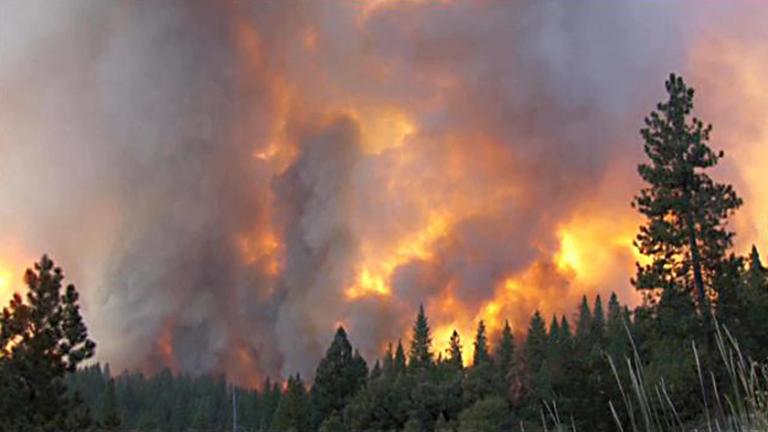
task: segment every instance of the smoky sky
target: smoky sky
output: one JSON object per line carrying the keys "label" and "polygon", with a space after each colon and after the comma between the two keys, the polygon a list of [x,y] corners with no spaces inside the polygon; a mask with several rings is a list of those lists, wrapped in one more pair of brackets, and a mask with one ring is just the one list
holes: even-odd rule
{"label": "smoky sky", "polygon": [[[524,323],[534,307],[567,312],[583,289],[630,294],[626,268],[607,269],[599,284],[585,285],[554,268],[559,228],[574,217],[608,221],[630,215],[629,200],[639,184],[633,169],[643,155],[638,133],[643,117],[663,95],[663,81],[670,72],[690,73],[693,85],[714,83],[690,60],[708,49],[708,40],[730,39],[745,47],[765,36],[756,17],[740,27],[719,17],[766,16],[766,8],[752,3],[593,1],[574,2],[485,0],[360,2],[348,1],[166,1],[115,3],[73,0],[58,2],[0,2],[0,254],[29,259],[48,251],[82,292],[87,322],[99,346],[97,358],[116,367],[154,371],[164,366],[187,372],[220,371],[249,386],[265,376],[311,375],[337,324],[344,324],[366,359],[378,355],[385,343],[405,335],[418,304],[426,304],[437,327],[457,318],[440,303],[450,296],[471,319],[491,300],[499,300],[515,323]],[[390,295],[348,298],[347,289],[358,281],[361,269],[387,262],[383,272]],[[517,275],[526,286],[523,293],[498,294],[504,279]],[[725,175],[755,195],[738,167],[725,165]],[[730,122],[714,96],[705,97],[714,116]],[[425,230],[435,219],[443,223],[438,231]]]}

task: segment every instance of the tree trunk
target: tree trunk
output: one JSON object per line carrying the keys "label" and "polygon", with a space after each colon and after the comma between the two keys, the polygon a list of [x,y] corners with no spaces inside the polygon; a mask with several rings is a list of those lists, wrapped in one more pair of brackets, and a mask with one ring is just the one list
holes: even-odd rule
{"label": "tree trunk", "polygon": [[708,301],[704,286],[701,264],[701,258],[696,238],[694,217],[693,216],[693,210],[689,209],[686,216],[686,220],[688,227],[688,239],[691,252],[691,257],[694,276],[694,287],[699,298],[701,312],[707,320],[709,314]]}

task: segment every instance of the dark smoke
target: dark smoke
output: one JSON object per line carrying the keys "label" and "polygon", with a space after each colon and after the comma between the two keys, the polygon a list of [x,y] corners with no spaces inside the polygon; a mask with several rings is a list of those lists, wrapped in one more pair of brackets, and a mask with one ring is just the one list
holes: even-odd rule
{"label": "dark smoke", "polygon": [[[51,253],[83,291],[88,322],[99,345],[98,358],[116,366],[154,371],[163,365],[190,372],[221,371],[248,385],[265,375],[310,374],[338,322],[348,325],[353,342],[371,359],[388,342],[404,335],[419,302],[430,307],[436,324],[450,321],[450,314],[436,306],[436,300],[452,294],[473,318],[508,276],[524,274],[528,292],[505,300],[505,312],[524,321],[533,306],[553,305],[552,310],[571,310],[579,288],[630,292],[624,270],[609,272],[600,287],[578,287],[551,264],[558,247],[557,229],[589,203],[610,214],[631,212],[627,205],[638,184],[633,172],[641,151],[636,130],[661,93],[663,80],[670,71],[685,71],[697,37],[721,29],[709,21],[724,10],[710,2],[507,1],[395,2],[364,12],[365,1],[162,1],[110,4],[73,0],[65,2],[5,2],[0,5],[0,197],[0,241],[23,245],[24,254]],[[398,241],[425,226],[434,212],[451,216],[447,231],[430,243],[431,257],[408,257],[391,271],[391,296],[345,300],[345,289],[355,284],[361,260],[397,248]],[[370,126],[389,110],[403,113],[417,128],[400,145],[371,150],[371,142],[387,130]],[[275,237],[277,248],[244,260],[240,241]],[[754,7],[752,14],[765,14],[765,7]]]}

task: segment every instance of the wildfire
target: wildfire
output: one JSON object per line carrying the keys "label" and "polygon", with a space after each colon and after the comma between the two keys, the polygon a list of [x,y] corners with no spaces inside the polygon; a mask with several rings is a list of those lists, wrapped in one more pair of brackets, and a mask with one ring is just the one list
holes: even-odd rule
{"label": "wildfire", "polygon": [[276,236],[270,230],[262,233],[258,233],[248,236],[242,236],[238,237],[238,245],[240,249],[241,255],[245,263],[251,265],[260,263],[267,274],[274,275],[279,272],[279,265],[277,257],[277,252],[280,245]]}
{"label": "wildfire", "polygon": [[4,297],[11,293],[7,292],[11,289],[11,272],[6,269],[0,268],[0,294]]}
{"label": "wildfire", "polygon": [[[156,342],[158,351],[162,366],[167,367],[174,372],[178,371],[178,363],[175,357],[173,345],[173,329],[171,324],[167,323]],[[157,367],[157,365],[150,365],[150,367]]]}
{"label": "wildfire", "polygon": [[361,10],[362,18],[365,19],[380,10],[389,7],[400,5],[413,5],[433,3],[448,3],[452,0],[362,0],[360,2],[362,6]]}
{"label": "wildfire", "polygon": [[369,154],[379,154],[388,149],[396,149],[402,146],[408,138],[416,134],[417,130],[416,124],[411,120],[406,112],[393,107],[384,106],[359,109],[341,109],[340,111],[345,113],[357,121],[360,126],[365,152]]}
{"label": "wildfire", "polygon": [[22,281],[22,276],[25,265],[30,266],[33,261],[20,258],[22,256],[14,248],[10,251],[0,254],[0,310],[7,304],[15,292],[18,292]]}
{"label": "wildfire", "polygon": [[648,258],[639,253],[632,243],[638,226],[639,222],[632,218],[626,218],[615,220],[608,220],[608,216],[603,214],[582,214],[562,226],[557,233],[559,248],[553,256],[554,263],[563,274],[572,274],[575,282],[590,287],[597,287],[601,284],[611,280],[610,275],[618,270],[623,272],[632,271],[636,260],[644,264]]}
{"label": "wildfire", "polygon": [[346,297],[351,300],[368,295],[389,296],[391,292],[389,280],[394,270],[401,264],[416,260],[428,260],[433,256],[429,246],[436,240],[447,233],[450,225],[448,215],[442,214],[435,214],[423,229],[414,233],[397,244],[392,253],[387,256],[382,257],[375,253],[376,249],[372,246],[362,248],[370,256],[363,263],[360,268],[356,283],[345,290]]}
{"label": "wildfire", "polygon": [[737,249],[743,253],[747,253],[753,243],[764,249],[768,242],[768,185],[765,179],[765,169],[768,165],[768,154],[765,150],[768,145],[768,128],[764,120],[768,114],[768,83],[763,72],[768,64],[768,51],[764,46],[730,38],[726,35],[713,35],[700,41],[690,61],[692,70],[702,72],[695,76],[697,82],[705,83],[707,91],[700,94],[703,117],[710,118],[714,125],[712,140],[716,147],[726,149],[725,163],[736,167],[741,179],[735,186],[744,200],[744,206],[734,216],[734,229],[738,234],[735,239]]}

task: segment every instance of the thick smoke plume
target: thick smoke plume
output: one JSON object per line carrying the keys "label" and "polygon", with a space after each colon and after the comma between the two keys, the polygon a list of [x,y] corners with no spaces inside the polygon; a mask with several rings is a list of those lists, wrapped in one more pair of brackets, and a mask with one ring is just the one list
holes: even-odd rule
{"label": "thick smoke plume", "polygon": [[663,81],[669,72],[683,73],[696,89],[700,116],[715,124],[714,145],[729,154],[717,176],[734,183],[748,202],[736,221],[739,249],[753,242],[767,245],[768,192],[765,177],[768,103],[768,49],[764,45],[768,7],[757,2],[686,1],[643,4],[636,2],[508,0],[161,1],[114,4],[74,0],[63,2],[0,2],[0,272],[18,272],[44,250],[56,258],[83,292],[88,324],[99,345],[98,358],[121,368],[223,373],[246,386],[298,371],[310,376],[336,325],[343,323],[367,359],[380,354],[384,344],[406,335],[418,304],[426,305],[440,350],[455,327],[467,338],[478,319],[485,319],[493,332],[508,318],[520,332],[535,308],[547,314],[570,311],[582,293],[617,291],[625,302],[637,301],[628,282],[636,258],[630,243],[639,221],[628,204],[639,185],[634,166],[642,159],[639,134],[642,118],[663,95]]}

